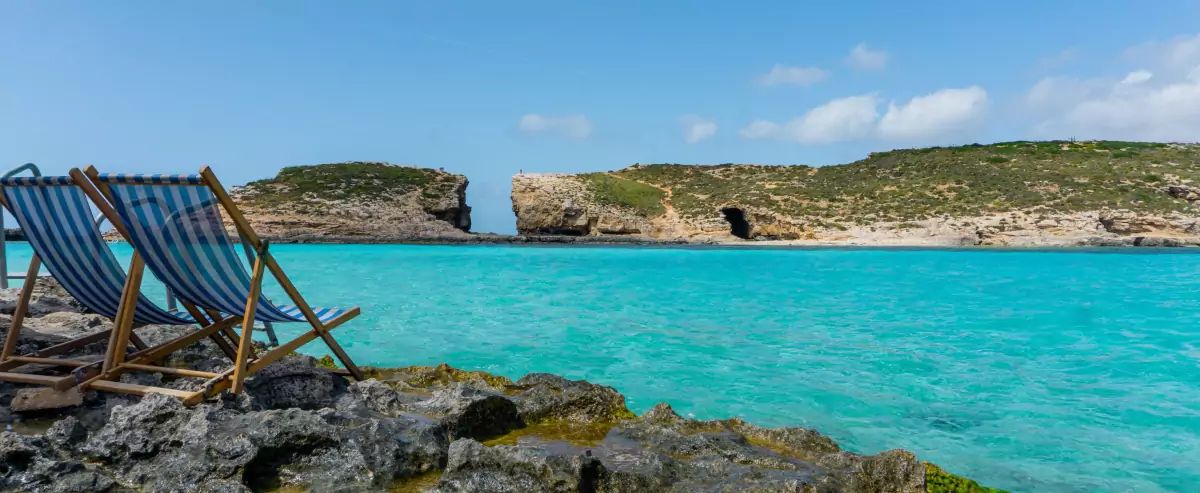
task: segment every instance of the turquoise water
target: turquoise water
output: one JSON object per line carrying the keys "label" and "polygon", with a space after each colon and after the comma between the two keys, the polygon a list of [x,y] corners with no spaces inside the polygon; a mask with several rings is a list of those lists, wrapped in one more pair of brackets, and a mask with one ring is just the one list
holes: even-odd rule
{"label": "turquoise water", "polygon": [[[364,314],[335,332],[358,363],[375,365],[448,364],[516,377],[539,370],[616,386],[640,413],[661,400],[698,419],[740,416],[759,424],[813,426],[858,453],[904,447],[953,471],[1014,491],[1196,491],[1200,482],[1200,296],[1200,255],[1187,253],[852,250],[589,248],[357,245],[275,245],[272,250],[312,303],[361,305]],[[29,247],[10,243],[10,270],[23,270]],[[305,349],[318,356],[324,348],[314,341]]]}

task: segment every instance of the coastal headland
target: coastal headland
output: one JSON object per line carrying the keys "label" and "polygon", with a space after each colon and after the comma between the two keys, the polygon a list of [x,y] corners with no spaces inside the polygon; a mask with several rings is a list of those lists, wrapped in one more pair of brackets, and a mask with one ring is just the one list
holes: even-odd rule
{"label": "coastal headland", "polygon": [[471,233],[466,177],[433,169],[360,162],[288,167],[275,176],[236,188],[235,196],[258,231],[277,241],[348,243],[530,243],[803,245],[948,247],[1200,246],[1200,145],[1103,141],[1050,141],[899,150],[875,153],[855,163],[817,167],[811,166],[636,164],[616,171],[572,174],[519,174],[512,179],[511,199],[517,235]]}

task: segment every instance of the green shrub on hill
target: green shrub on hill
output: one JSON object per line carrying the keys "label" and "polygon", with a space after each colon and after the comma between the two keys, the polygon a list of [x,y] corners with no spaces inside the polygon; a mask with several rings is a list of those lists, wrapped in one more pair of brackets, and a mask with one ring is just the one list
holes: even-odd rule
{"label": "green shrub on hill", "polygon": [[256,206],[271,206],[285,204],[307,204],[312,198],[328,200],[348,200],[381,199],[399,196],[421,188],[423,198],[435,199],[451,192],[457,181],[453,175],[430,169],[371,162],[348,162],[285,167],[273,178],[258,180],[247,184],[239,192],[240,199]]}
{"label": "green shrub on hill", "polygon": [[847,224],[883,221],[915,221],[937,216],[970,216],[1033,209],[1049,213],[1066,213],[1120,207],[1140,212],[1161,213],[1190,211],[1188,203],[1161,191],[1165,184],[1200,183],[1200,146],[1190,145],[1107,141],[1091,142],[1018,142],[902,150],[875,153],[866,159],[849,164],[820,167],[722,164],[713,166],[666,164],[637,165],[609,173],[592,173],[581,176],[601,201],[630,206],[651,216],[662,213],[663,188],[671,190],[671,203],[683,218],[714,217],[723,206],[759,207],[793,217]]}
{"label": "green shrub on hill", "polygon": [[663,202],[665,194],[661,189],[636,181],[606,173],[587,173],[579,176],[589,187],[597,201],[604,204],[622,206],[631,208],[648,217],[657,217],[666,211]]}

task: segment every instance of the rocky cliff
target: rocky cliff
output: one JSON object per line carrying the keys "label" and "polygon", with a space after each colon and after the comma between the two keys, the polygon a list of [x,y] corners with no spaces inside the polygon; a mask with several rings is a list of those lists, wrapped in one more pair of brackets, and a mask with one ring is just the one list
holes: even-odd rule
{"label": "rocky cliff", "polygon": [[470,227],[470,211],[465,198],[468,182],[465,176],[430,169],[371,162],[348,162],[283,168],[275,178],[256,181],[232,190],[231,194],[259,234],[277,240],[294,241],[396,241],[444,237],[451,238],[465,236]]}
{"label": "rocky cliff", "polygon": [[890,245],[997,245],[1020,246],[1067,245],[1200,245],[1200,145],[1100,141],[1058,142],[1020,142],[879,152],[852,164],[818,167],[805,166],[636,164],[619,171],[570,175],[519,175],[513,178],[512,202],[520,234],[622,235],[699,240],[785,240],[798,243]]}

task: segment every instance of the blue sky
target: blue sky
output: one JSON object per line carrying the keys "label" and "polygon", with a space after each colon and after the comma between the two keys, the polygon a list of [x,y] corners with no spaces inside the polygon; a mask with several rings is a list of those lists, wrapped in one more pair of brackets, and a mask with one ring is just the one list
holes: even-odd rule
{"label": "blue sky", "polygon": [[285,165],[371,160],[444,168],[470,176],[469,198],[478,231],[512,232],[508,182],[513,173],[617,169],[636,162],[826,164],[854,161],[877,149],[1032,138],[1089,137],[1200,141],[1200,2],[861,2],[589,2],[0,2],[0,168],[34,161],[50,173],[88,164],[123,172],[186,172],[209,163],[229,185],[269,176]]}

